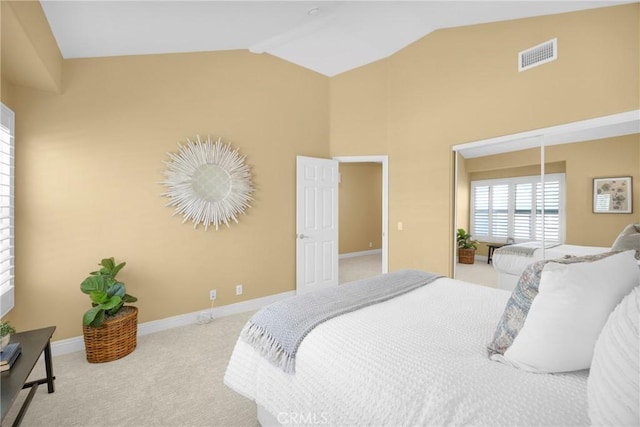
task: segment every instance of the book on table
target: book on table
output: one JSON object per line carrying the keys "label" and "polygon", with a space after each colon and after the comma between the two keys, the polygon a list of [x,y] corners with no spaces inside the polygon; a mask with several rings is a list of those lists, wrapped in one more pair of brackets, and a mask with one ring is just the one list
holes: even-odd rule
{"label": "book on table", "polygon": [[0,355],[0,372],[4,371],[9,370],[21,352],[21,347],[19,343],[10,343],[1,350]]}

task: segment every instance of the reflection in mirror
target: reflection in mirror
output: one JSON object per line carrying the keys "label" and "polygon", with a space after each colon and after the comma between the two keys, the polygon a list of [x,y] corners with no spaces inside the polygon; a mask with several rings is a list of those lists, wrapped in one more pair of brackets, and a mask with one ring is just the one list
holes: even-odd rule
{"label": "reflection in mirror", "polygon": [[[463,153],[457,153],[457,164],[456,217],[457,227],[469,231],[477,243],[476,259],[474,265],[455,264],[455,278],[476,283],[498,287],[498,276],[491,264],[496,250],[510,242],[520,243],[541,240],[542,226],[540,205],[535,201],[540,199],[540,148],[528,148],[528,149],[483,156],[470,155],[467,159]],[[564,173],[564,164],[547,164],[548,170],[560,173]]]}
{"label": "reflection in mirror", "polygon": [[[640,133],[610,138],[580,142],[570,144],[549,146],[545,150],[546,159],[552,161],[562,159],[566,165],[566,230],[564,243],[571,245],[602,247],[610,248],[614,240],[626,225],[638,221],[639,196],[640,162]],[[593,204],[593,180],[599,178],[613,178],[631,176],[632,213],[594,213]]]}
{"label": "reflection in mirror", "polygon": [[[474,271],[467,273],[468,267],[454,262],[455,277],[462,280],[491,285],[510,290],[514,287],[522,271],[527,265],[536,260],[561,257],[565,255],[582,255],[609,251],[618,234],[629,224],[637,222],[640,199],[640,134],[627,135],[558,145],[550,145],[540,149],[531,149],[466,159],[458,152],[456,158],[457,170],[456,217],[457,227],[466,228],[479,242]],[[630,213],[593,213],[593,179],[630,176],[632,181],[631,201],[634,211]],[[544,197],[540,182],[541,152],[544,159]],[[517,245],[494,251],[512,237]],[[491,268],[480,270],[480,263]]]}

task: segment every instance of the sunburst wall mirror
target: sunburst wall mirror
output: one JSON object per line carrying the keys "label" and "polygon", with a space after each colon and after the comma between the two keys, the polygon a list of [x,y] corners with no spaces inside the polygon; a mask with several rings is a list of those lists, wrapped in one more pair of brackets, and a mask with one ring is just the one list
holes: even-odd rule
{"label": "sunburst wall mirror", "polygon": [[214,141],[209,135],[204,141],[198,135],[194,141],[187,139],[187,145],[178,144],[180,149],[176,153],[168,152],[169,160],[164,162],[166,166],[162,183],[168,188],[162,195],[169,198],[168,206],[175,207],[174,215],[181,214],[184,218],[183,222],[192,221],[195,229],[202,223],[206,231],[212,225],[217,230],[220,225],[225,224],[228,228],[231,221],[238,222],[238,216],[250,207],[253,190],[250,168],[245,162],[245,157],[239,154],[239,149],[233,149],[229,143],[223,143],[220,137]]}

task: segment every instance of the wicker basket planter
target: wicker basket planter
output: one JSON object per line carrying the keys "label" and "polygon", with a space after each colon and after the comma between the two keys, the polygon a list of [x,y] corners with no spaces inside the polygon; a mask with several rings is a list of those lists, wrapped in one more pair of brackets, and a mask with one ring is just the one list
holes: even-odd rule
{"label": "wicker basket planter", "polygon": [[468,249],[464,248],[458,248],[458,259],[459,263],[466,264],[474,264],[475,258],[475,249],[471,248]]}
{"label": "wicker basket planter", "polygon": [[123,357],[131,353],[135,348],[137,344],[137,317],[138,311],[137,307],[129,306],[123,306],[116,315],[107,318],[101,326],[96,328],[83,325],[83,331],[87,361],[90,363],[100,363],[112,361]]}

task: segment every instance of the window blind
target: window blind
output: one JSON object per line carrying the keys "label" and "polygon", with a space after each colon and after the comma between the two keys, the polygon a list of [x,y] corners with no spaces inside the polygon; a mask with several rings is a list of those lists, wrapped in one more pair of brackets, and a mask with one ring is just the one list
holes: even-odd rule
{"label": "window blind", "polygon": [[478,181],[471,181],[471,233],[475,239],[490,242],[505,242],[508,237],[512,237],[516,242],[536,240],[542,240],[544,231],[544,237],[545,241],[562,243],[564,239],[564,204],[565,174],[550,174],[545,176],[544,190],[539,176],[534,176]]}
{"label": "window blind", "polygon": [[15,156],[14,137],[14,123],[15,117],[13,112],[3,104],[0,104],[0,301],[0,318],[14,307],[14,270],[15,266],[14,249],[14,218],[15,214],[14,203]]}

